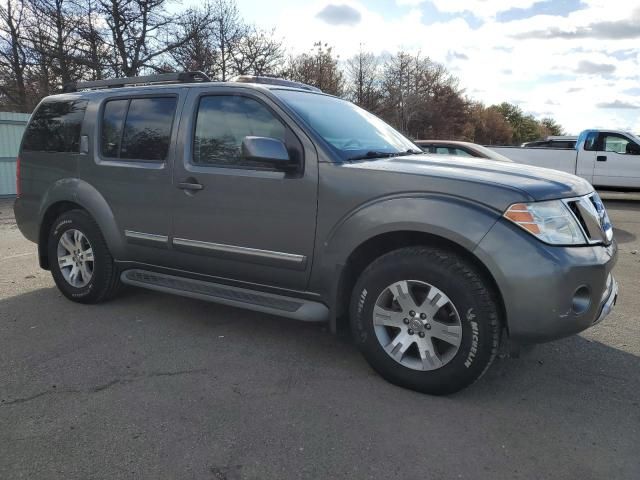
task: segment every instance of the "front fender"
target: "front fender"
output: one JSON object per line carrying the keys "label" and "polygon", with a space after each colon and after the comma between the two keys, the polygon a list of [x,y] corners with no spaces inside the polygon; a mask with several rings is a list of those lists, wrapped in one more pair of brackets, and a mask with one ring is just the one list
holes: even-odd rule
{"label": "front fender", "polygon": [[311,290],[319,292],[333,305],[337,294],[336,289],[342,269],[347,263],[350,255],[363,243],[380,235],[395,232],[419,232],[443,238],[460,246],[471,253],[500,217],[500,213],[484,205],[459,197],[437,194],[411,193],[391,197],[377,199],[359,206],[341,219],[335,225],[318,244],[314,262],[314,272],[310,284]]}
{"label": "front fender", "polygon": [[112,254],[117,257],[124,247],[124,243],[116,220],[112,211],[107,202],[97,189],[85,181],[78,178],[67,178],[56,181],[44,194],[39,213],[39,225],[41,226],[47,212],[55,204],[61,202],[71,202],[77,204],[88,212],[97,223],[103,235]]}

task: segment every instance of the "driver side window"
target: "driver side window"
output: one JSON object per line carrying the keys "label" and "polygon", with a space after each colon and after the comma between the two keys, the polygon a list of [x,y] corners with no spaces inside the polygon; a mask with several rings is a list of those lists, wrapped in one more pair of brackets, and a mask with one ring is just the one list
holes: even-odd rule
{"label": "driver side window", "polygon": [[615,134],[605,134],[603,141],[603,147],[604,151],[608,152],[612,152],[622,154],[626,154],[628,151],[628,145],[632,142],[627,138],[623,136]]}
{"label": "driver side window", "polygon": [[199,103],[193,146],[192,164],[200,166],[210,166],[255,169],[272,169],[269,163],[246,159],[241,156],[241,145],[245,136],[267,137],[282,140],[286,144],[288,137],[286,129],[282,122],[278,119],[261,103],[249,97],[225,95],[202,96]]}

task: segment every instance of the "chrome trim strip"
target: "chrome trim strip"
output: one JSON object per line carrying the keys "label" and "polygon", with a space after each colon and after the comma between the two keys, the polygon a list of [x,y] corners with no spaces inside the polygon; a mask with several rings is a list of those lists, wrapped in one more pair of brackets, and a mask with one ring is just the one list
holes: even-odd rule
{"label": "chrome trim strip", "polygon": [[140,232],[128,230],[125,230],[124,233],[126,238],[131,239],[151,241],[151,242],[167,244],[168,242],[168,236]]}
{"label": "chrome trim strip", "polygon": [[[596,245],[600,244],[609,245],[613,238],[613,231],[605,208],[596,191],[579,197],[573,197],[561,199],[577,223],[588,245]],[[579,219],[568,204],[574,203],[578,207],[587,227],[586,231]],[[593,197],[601,204],[602,210],[598,210],[594,204]],[[608,221],[608,225],[606,229],[602,222],[606,219]]]}
{"label": "chrome trim strip", "polygon": [[245,255],[255,257],[276,260],[282,260],[290,263],[303,264],[306,260],[306,256],[302,255],[245,247],[186,239],[174,237],[172,241],[174,245],[202,249],[219,252]]}
{"label": "chrome trim strip", "polygon": [[[611,313],[616,303],[618,294],[618,285],[616,280],[610,274],[609,276],[611,280],[610,290],[607,297],[601,305],[601,309],[599,314],[595,321],[591,324],[595,325],[599,323]],[[606,295],[606,289],[605,292]]]}

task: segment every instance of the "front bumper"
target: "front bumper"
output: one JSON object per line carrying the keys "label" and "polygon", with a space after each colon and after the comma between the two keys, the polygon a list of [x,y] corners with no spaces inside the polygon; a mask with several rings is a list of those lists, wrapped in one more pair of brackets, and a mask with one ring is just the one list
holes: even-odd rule
{"label": "front bumper", "polygon": [[617,302],[618,294],[618,285],[614,277],[610,274],[607,284],[607,288],[603,294],[601,301],[600,313],[596,319],[593,323],[593,325],[599,323],[607,317],[612,311],[614,307]]}
{"label": "front bumper", "polygon": [[598,245],[571,247],[562,247],[546,245],[506,220],[499,220],[476,248],[475,253],[487,267],[495,280],[502,297],[509,335],[516,343],[539,343],[575,334],[603,320],[612,310],[617,299],[618,287],[612,274],[617,258],[617,247],[615,242],[608,246]]}

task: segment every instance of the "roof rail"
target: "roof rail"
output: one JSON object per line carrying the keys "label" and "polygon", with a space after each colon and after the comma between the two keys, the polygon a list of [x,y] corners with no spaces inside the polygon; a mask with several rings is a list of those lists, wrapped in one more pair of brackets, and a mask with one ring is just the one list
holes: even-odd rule
{"label": "roof rail", "polygon": [[210,82],[210,79],[204,72],[194,71],[192,72],[185,72],[167,73],[145,76],[117,78],[111,79],[82,82],[73,82],[65,84],[63,88],[63,92],[74,92],[80,90],[88,90],[97,89],[116,88],[134,85],[166,84],[179,83],[195,83]]}
{"label": "roof rail", "polygon": [[320,89],[314,86],[299,82],[288,80],[282,78],[265,76],[239,75],[229,80],[232,82],[265,84],[285,86],[303,89],[316,92],[322,92]]}

